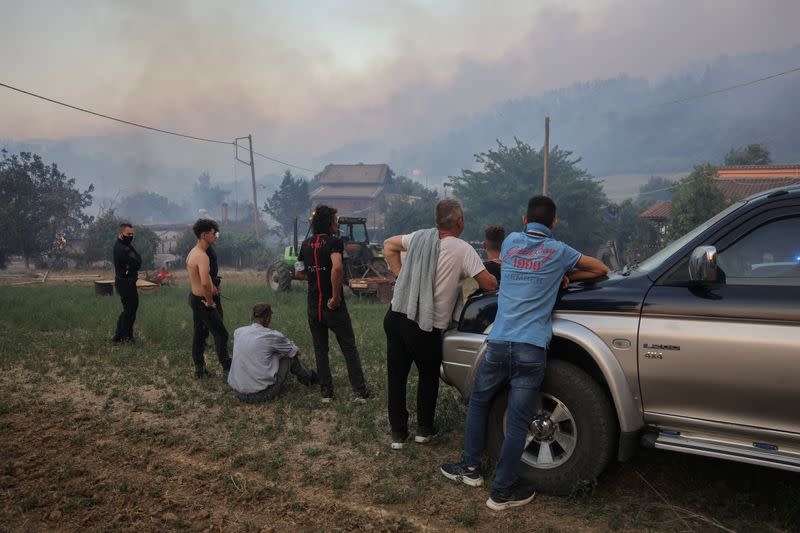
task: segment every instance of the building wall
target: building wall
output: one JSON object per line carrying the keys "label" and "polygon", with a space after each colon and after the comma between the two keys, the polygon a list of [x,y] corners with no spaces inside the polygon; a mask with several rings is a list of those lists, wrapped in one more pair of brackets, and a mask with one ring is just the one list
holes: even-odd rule
{"label": "building wall", "polygon": [[369,199],[359,198],[355,199],[329,198],[319,197],[314,199],[314,205],[324,204],[336,208],[339,214],[343,216],[365,216],[370,213],[379,211],[379,199]]}

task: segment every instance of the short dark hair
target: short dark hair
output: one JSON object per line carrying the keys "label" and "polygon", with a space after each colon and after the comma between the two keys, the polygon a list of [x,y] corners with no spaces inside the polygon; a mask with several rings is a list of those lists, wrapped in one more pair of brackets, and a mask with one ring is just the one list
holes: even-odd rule
{"label": "short dark hair", "polygon": [[337,214],[337,209],[322,204],[317,205],[312,215],[312,228],[314,234],[325,234],[329,232]]}
{"label": "short dark hair", "polygon": [[219,227],[216,221],[211,219],[201,218],[194,223],[192,230],[195,235],[199,240],[201,234],[210,231],[219,231]]}
{"label": "short dark hair", "polygon": [[270,305],[265,303],[257,303],[252,309],[251,319],[254,321],[260,318],[268,318],[272,316],[272,310]]}
{"label": "short dark hair", "polygon": [[454,199],[443,199],[436,204],[435,211],[436,228],[442,231],[451,231],[456,229],[458,220],[464,216],[462,207],[459,201]]}
{"label": "short dark hair", "polygon": [[499,225],[491,225],[485,229],[485,241],[488,248],[496,251],[500,250],[506,234],[505,229]]}
{"label": "short dark hair", "polygon": [[124,230],[126,228],[133,228],[133,226],[131,223],[127,222],[121,222],[119,225],[119,230],[120,232]]}
{"label": "short dark hair", "polygon": [[556,213],[556,206],[553,200],[545,195],[531,197],[528,203],[526,218],[529,223],[535,222],[542,224],[548,227],[552,226]]}

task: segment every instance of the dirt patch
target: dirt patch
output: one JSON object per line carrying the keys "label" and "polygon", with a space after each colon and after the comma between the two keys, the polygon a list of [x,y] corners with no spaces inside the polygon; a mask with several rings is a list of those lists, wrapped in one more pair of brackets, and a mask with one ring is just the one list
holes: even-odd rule
{"label": "dirt patch", "polygon": [[[381,449],[364,456],[345,444],[331,451],[324,445],[336,432],[336,415],[321,410],[311,421],[282,429],[301,435],[296,443],[280,441],[264,446],[262,437],[251,435],[234,450],[222,451],[214,438],[204,432],[203,422],[226,416],[218,405],[193,416],[169,418],[115,398],[103,398],[75,382],[53,380],[48,384],[23,384],[6,374],[1,381],[4,408],[0,414],[0,447],[6,451],[0,465],[0,530],[89,530],[292,531],[460,531],[467,525],[486,531],[534,530],[537,523],[552,531],[594,530],[585,521],[558,517],[558,507],[545,503],[513,515],[493,513],[482,506],[487,493],[440,480],[432,468],[452,450],[434,449],[410,457],[424,464],[436,486],[414,485],[403,474],[405,457]],[[258,406],[241,406],[255,420],[264,413]],[[139,387],[140,397],[153,393],[148,387]],[[35,375],[18,370],[32,380]]]}

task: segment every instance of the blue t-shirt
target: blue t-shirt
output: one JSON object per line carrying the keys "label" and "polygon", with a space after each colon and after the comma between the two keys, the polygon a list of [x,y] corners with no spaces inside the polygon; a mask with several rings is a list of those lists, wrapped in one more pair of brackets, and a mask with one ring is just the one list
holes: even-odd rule
{"label": "blue t-shirt", "polygon": [[552,238],[552,231],[544,225],[537,223],[528,223],[525,232],[514,232],[507,236],[502,245],[500,257],[502,262],[502,281],[499,292],[497,316],[489,336],[489,340],[520,342],[546,348],[552,336],[552,312],[563,275],[574,268],[581,256],[579,252],[567,245]]}

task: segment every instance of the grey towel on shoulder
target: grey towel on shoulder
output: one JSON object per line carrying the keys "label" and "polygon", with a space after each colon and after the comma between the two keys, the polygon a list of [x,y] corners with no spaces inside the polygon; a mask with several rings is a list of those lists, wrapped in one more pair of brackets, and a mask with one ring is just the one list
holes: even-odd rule
{"label": "grey towel on shoulder", "polygon": [[437,228],[416,231],[410,243],[396,283],[392,303],[392,310],[404,314],[410,319],[416,322],[422,331],[432,331],[434,316],[434,287],[440,242]]}

